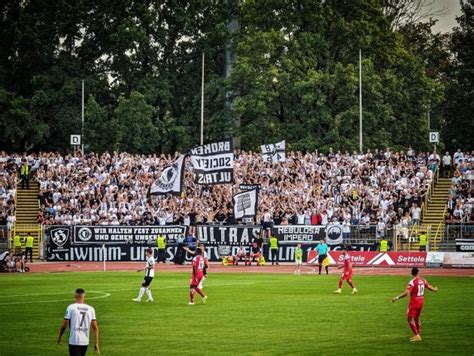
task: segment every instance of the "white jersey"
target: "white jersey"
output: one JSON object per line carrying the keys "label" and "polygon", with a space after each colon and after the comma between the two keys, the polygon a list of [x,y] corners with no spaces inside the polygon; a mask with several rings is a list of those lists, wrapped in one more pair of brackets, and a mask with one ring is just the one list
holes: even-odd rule
{"label": "white jersey", "polygon": [[91,322],[96,319],[95,309],[91,306],[83,303],[75,303],[68,306],[65,313],[64,319],[69,320],[70,335],[69,340],[69,344],[72,345],[85,346],[89,345],[89,335]]}
{"label": "white jersey", "polygon": [[152,255],[147,259],[146,264],[145,273],[145,277],[154,277],[154,270],[155,260]]}

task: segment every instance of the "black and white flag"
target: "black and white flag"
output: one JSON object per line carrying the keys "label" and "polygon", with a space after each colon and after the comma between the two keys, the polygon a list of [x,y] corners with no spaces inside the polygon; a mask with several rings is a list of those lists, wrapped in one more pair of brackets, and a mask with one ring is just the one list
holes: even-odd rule
{"label": "black and white flag", "polygon": [[172,165],[167,167],[162,171],[161,175],[152,185],[150,190],[150,194],[155,195],[159,195],[170,194],[179,195],[182,190],[184,175],[184,171],[185,155],[180,155],[176,161]]}
{"label": "black and white flag", "polygon": [[280,142],[273,144],[271,144],[261,145],[262,155],[263,160],[267,162],[274,162],[272,163],[284,162],[286,158],[285,149],[286,144],[284,140]]}
{"label": "black and white flag", "polygon": [[237,194],[233,196],[234,213],[235,219],[254,217],[257,212],[257,206],[258,192],[256,188],[252,190],[248,190]]}
{"label": "black and white flag", "polygon": [[191,160],[195,176],[195,183],[204,185],[223,184],[228,184],[233,182],[233,166],[234,156],[232,139],[225,139],[227,140],[207,144],[193,148],[190,153]]}

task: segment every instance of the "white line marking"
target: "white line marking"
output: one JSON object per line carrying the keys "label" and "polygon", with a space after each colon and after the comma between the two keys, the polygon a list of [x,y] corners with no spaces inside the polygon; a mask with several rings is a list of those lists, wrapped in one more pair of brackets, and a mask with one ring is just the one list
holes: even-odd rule
{"label": "white line marking", "polygon": [[[67,299],[55,300],[30,301],[16,302],[8,302],[0,303],[0,305],[8,305],[27,304],[46,303],[57,302],[70,301],[72,304],[73,300],[70,298]],[[103,295],[92,297],[88,297],[87,300],[93,300],[105,298],[106,298],[112,295],[110,293],[95,291],[90,291],[87,293],[99,293]],[[67,294],[65,293],[55,293],[57,294],[53,294],[54,295],[58,295]],[[50,292],[49,294],[44,294],[47,295],[52,295]],[[25,296],[29,296],[27,295],[22,295]],[[38,294],[36,295],[40,295],[42,294]]]}

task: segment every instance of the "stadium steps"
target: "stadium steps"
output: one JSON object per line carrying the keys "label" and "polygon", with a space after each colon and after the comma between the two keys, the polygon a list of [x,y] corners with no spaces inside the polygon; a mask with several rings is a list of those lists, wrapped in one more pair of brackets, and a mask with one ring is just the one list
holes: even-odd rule
{"label": "stadium steps", "polygon": [[430,244],[431,250],[437,251],[440,244],[443,240],[445,228],[445,216],[449,194],[449,190],[451,186],[451,180],[448,178],[439,178],[436,183],[430,200],[429,200],[427,208],[423,215],[422,225],[432,225],[432,231],[430,239]]}
{"label": "stadium steps", "polygon": [[[30,180],[29,185],[29,189],[22,189],[20,182],[17,183],[16,205],[15,217],[16,215],[16,220],[12,237],[17,234],[25,236],[30,233],[34,238],[33,258],[37,260],[40,256],[41,236],[41,226],[38,222],[39,204],[38,198],[39,190],[39,183],[33,180]],[[25,244],[23,241],[23,249]]]}

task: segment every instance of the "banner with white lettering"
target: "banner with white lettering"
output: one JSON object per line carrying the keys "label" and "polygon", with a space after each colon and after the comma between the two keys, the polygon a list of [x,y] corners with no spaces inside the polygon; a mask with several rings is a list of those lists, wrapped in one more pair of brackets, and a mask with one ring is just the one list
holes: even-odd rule
{"label": "banner with white lettering", "polygon": [[116,245],[131,244],[138,244],[155,245],[157,236],[164,235],[168,242],[174,242],[180,237],[184,237],[186,232],[186,226],[176,226],[172,225],[168,226],[79,226],[74,226],[73,245],[93,245],[112,244]]}
{"label": "banner with white lettering", "polygon": [[233,182],[233,166],[234,156],[232,139],[227,139],[223,141],[207,144],[193,148],[190,152],[190,156],[195,176],[195,183],[204,185],[225,184],[229,184]]}
{"label": "banner with white lettering", "polygon": [[234,215],[236,219],[247,218],[251,218],[256,216],[257,210],[258,192],[255,188],[254,190],[250,190],[244,191],[233,196]]}
{"label": "banner with white lettering", "polygon": [[273,144],[271,144],[261,145],[262,157],[263,160],[267,162],[274,162],[272,163],[284,162],[286,158],[285,148],[286,144],[284,140],[280,142]]}
{"label": "banner with white lettering", "polygon": [[326,230],[325,226],[317,225],[277,225],[272,227],[272,234],[279,240],[280,244],[291,243],[299,243],[306,244],[313,243],[317,242],[326,238]]}
{"label": "banner with white lettering", "polygon": [[260,235],[262,228],[261,226],[231,226],[209,225],[199,225],[197,228],[197,239],[205,245],[219,245],[238,246],[241,244],[247,245]]}
{"label": "banner with white lettering", "polygon": [[456,239],[456,251],[461,252],[474,252],[474,239]]}
{"label": "banner with white lettering", "polygon": [[185,155],[181,154],[178,158],[172,165],[165,168],[162,172],[160,176],[152,185],[150,190],[150,194],[155,195],[161,195],[168,194],[179,195],[182,191],[183,187],[184,171]]}

